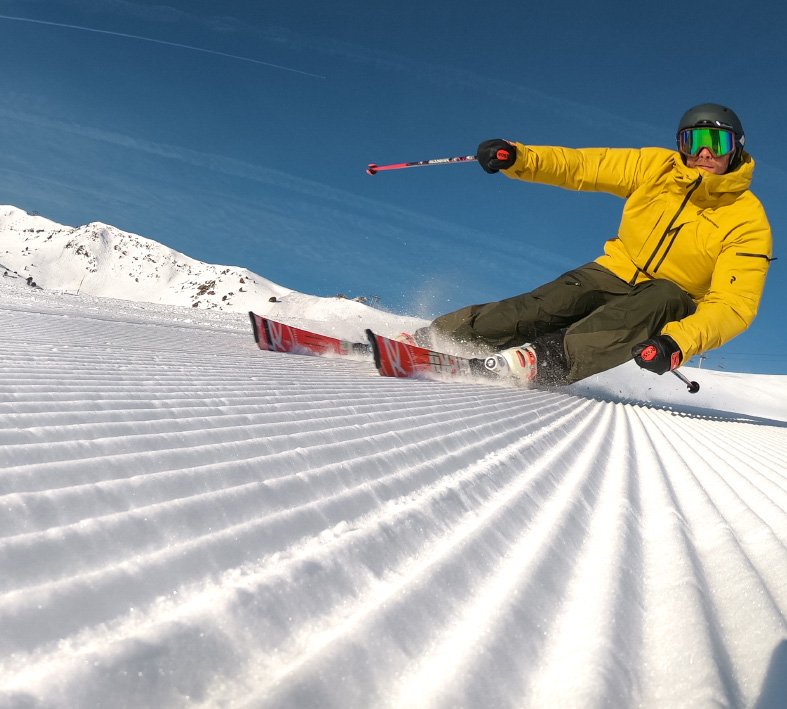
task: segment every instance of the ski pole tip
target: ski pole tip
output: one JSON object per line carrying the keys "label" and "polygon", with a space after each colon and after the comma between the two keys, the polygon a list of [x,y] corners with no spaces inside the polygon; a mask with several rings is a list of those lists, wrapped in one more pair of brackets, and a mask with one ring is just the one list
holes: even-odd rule
{"label": "ski pole tip", "polygon": [[376,164],[369,164],[367,170],[366,169],[367,174],[371,175],[375,175],[377,172],[378,165]]}
{"label": "ski pole tip", "polygon": [[698,392],[700,390],[700,386],[698,382],[689,379],[677,369],[672,370],[672,373],[686,385],[689,392],[693,394]]}

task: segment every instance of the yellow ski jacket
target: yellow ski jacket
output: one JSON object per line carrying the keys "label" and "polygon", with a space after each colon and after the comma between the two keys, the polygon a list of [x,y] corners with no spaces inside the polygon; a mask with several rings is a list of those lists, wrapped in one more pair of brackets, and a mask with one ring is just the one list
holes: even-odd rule
{"label": "yellow ski jacket", "polygon": [[694,314],[665,326],[661,334],[670,335],[681,348],[684,362],[694,355],[720,346],[748,328],[757,312],[772,254],[771,229],[761,203],[749,189],[755,161],[745,152],[740,166],[728,174],[718,175],[685,166],[678,152],[659,148],[629,149],[604,148],[576,149],[516,144],[517,158],[513,166],[503,171],[509,177],[576,190],[607,192],[626,199],[617,236],[605,242],[604,255],[595,260],[632,285],[654,278],[671,280],[692,296],[698,306]]}

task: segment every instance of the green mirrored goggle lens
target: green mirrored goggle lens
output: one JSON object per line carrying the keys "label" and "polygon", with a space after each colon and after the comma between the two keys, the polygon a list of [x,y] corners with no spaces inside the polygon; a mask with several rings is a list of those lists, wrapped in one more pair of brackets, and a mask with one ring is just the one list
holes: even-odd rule
{"label": "green mirrored goggle lens", "polygon": [[681,153],[692,156],[696,155],[704,148],[708,148],[716,158],[732,153],[735,148],[735,137],[732,132],[715,128],[690,128],[679,132],[679,148]]}

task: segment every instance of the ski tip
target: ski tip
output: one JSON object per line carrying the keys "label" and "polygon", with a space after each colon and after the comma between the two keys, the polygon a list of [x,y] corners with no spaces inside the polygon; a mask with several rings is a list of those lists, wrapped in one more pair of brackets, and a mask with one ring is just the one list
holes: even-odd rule
{"label": "ski tip", "polygon": [[377,172],[378,165],[373,163],[368,165],[366,172],[370,175],[375,175]]}
{"label": "ski tip", "polygon": [[259,346],[259,335],[256,315],[253,311],[249,311],[249,316],[255,341]]}
{"label": "ski tip", "polygon": [[375,366],[379,371],[381,367],[381,360],[380,355],[379,346],[375,333],[370,329],[366,329],[365,333],[369,341],[374,361]]}

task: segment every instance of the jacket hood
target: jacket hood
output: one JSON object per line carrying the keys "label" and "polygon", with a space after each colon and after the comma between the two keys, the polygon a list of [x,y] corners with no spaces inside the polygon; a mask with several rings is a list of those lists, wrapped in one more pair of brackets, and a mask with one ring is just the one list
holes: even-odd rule
{"label": "jacket hood", "polygon": [[725,194],[732,194],[737,195],[750,189],[755,163],[752,157],[748,153],[743,152],[740,165],[733,171],[721,175],[717,175],[698,168],[690,168],[684,164],[679,153],[675,152],[675,180],[681,188],[685,188],[694,183],[701,175],[702,181],[694,196],[698,199],[716,199]]}

